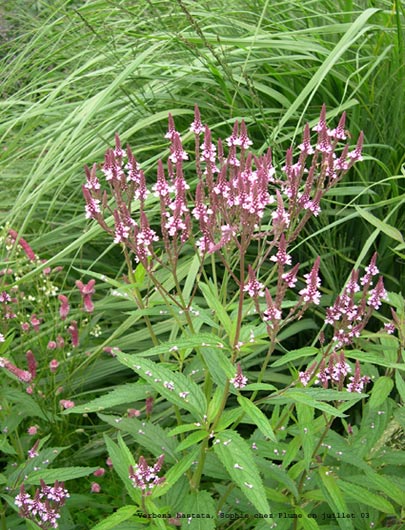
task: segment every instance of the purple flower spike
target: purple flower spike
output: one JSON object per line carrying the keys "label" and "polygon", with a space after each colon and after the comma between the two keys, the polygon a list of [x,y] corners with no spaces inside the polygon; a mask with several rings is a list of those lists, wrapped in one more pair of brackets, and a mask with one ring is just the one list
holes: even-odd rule
{"label": "purple flower spike", "polygon": [[95,291],[94,287],[95,283],[95,279],[91,279],[87,284],[84,284],[79,280],[76,281],[76,285],[79,290],[83,300],[84,307],[86,312],[91,313],[94,311],[94,305],[91,298]]}
{"label": "purple flower spike", "polygon": [[298,292],[302,296],[305,303],[313,303],[319,306],[321,294],[319,290],[320,284],[321,286],[321,281],[318,275],[319,271],[320,263],[320,257],[318,256],[316,260],[310,273],[303,275],[306,279],[306,288],[305,288]]}

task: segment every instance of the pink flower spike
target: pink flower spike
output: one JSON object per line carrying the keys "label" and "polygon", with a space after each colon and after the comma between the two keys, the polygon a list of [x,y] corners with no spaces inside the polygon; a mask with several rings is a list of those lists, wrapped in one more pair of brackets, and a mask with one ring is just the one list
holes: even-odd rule
{"label": "pink flower spike", "polygon": [[354,162],[363,160],[362,153],[363,143],[364,139],[364,135],[362,131],[361,131],[357,142],[355,150],[349,153],[348,155],[352,160]]}
{"label": "pink flower spike", "polygon": [[365,270],[366,274],[362,277],[360,281],[361,285],[365,285],[370,283],[372,279],[372,276],[378,275],[379,271],[379,270],[376,265],[377,255],[376,251],[372,257],[369,265],[365,267]]}
{"label": "pink flower spike", "polygon": [[145,401],[146,410],[146,414],[149,416],[151,415],[153,410],[154,398],[152,397],[147,397]]}
{"label": "pink flower spike", "polygon": [[121,142],[119,137],[118,133],[115,133],[115,143],[114,156],[118,158],[123,158],[121,157],[125,156],[125,152],[122,148]]}
{"label": "pink flower spike", "polygon": [[369,292],[369,297],[367,301],[367,305],[377,310],[382,305],[382,300],[387,299],[387,292],[384,287],[383,278],[381,275],[378,281],[376,287]]}
{"label": "pink flower spike", "polygon": [[68,400],[63,399],[59,401],[60,406],[65,409],[69,409],[75,407],[75,403],[73,401],[69,400]]}
{"label": "pink flower spike", "polygon": [[26,352],[26,356],[28,367],[28,369],[31,375],[31,376],[33,380],[36,376],[37,362],[33,353],[30,349]]}
{"label": "pink flower spike", "polygon": [[158,485],[163,483],[166,480],[165,477],[158,477],[157,473],[159,473],[162,467],[164,459],[164,455],[162,453],[156,462],[154,466],[149,466],[146,460],[143,456],[140,456],[138,463],[135,467],[131,465],[129,468],[129,478],[133,481],[133,486],[142,490],[145,495],[150,495],[153,488]]}
{"label": "pink flower spike", "polygon": [[100,484],[96,483],[97,482],[92,482],[91,485],[91,493],[100,493],[101,489],[101,488]]}
{"label": "pink flower spike", "polygon": [[130,408],[132,409],[128,409],[127,414],[128,412],[128,417],[138,417],[142,414],[141,413],[138,409],[136,409]]}
{"label": "pink flower spike", "polygon": [[18,378],[21,382],[29,383],[32,379],[32,376],[30,372],[21,369],[16,366],[10,361],[9,360],[2,357],[0,357],[0,368],[3,367]]}
{"label": "pink flower spike", "polygon": [[21,328],[24,333],[25,333],[29,332],[30,328],[30,326],[28,322],[24,322],[22,323],[21,324]]}
{"label": "pink flower spike", "polygon": [[197,105],[195,105],[194,116],[194,120],[190,127],[190,131],[197,135],[200,135],[203,131],[204,133],[204,127],[202,124],[199,109]]}
{"label": "pink flower spike", "polygon": [[49,364],[49,368],[52,373],[55,373],[57,370],[59,366],[59,364],[58,360],[54,359],[52,360],[51,360]]}
{"label": "pink flower spike", "polygon": [[317,124],[312,130],[317,132],[321,132],[323,130],[327,128],[326,119],[326,105],[324,104],[323,103],[322,107],[319,120]]}
{"label": "pink flower spike", "polygon": [[38,431],[38,427],[36,426],[30,426],[27,431],[27,433],[31,436],[32,436],[36,435]]}
{"label": "pink flower spike", "polygon": [[114,467],[113,466],[113,465],[112,461],[110,457],[109,456],[106,460],[106,465],[110,468]]}
{"label": "pink flower spike", "polygon": [[37,316],[36,314],[32,314],[30,318],[30,322],[34,330],[38,333],[39,331],[39,327],[41,323],[41,320],[37,318]]}
{"label": "pink flower spike", "polygon": [[87,284],[82,284],[84,283],[79,280],[75,282],[78,289],[79,289],[80,293],[82,296],[87,295],[91,295],[95,293],[94,284],[95,286],[96,281],[95,279],[91,279]]}
{"label": "pink flower spike", "polygon": [[264,285],[257,280],[255,273],[250,264],[248,267],[248,283],[244,286],[243,290],[249,294],[252,298],[263,297],[264,295]]}
{"label": "pink flower spike", "polygon": [[58,296],[58,299],[61,303],[59,310],[59,312],[61,320],[65,320],[67,317],[70,311],[70,307],[68,299],[66,296],[62,294]]}
{"label": "pink flower spike", "polygon": [[278,309],[274,303],[269,290],[266,287],[265,294],[266,298],[267,306],[266,310],[264,311],[263,318],[264,321],[270,323],[271,327],[277,321],[281,320],[282,316],[280,309]]}
{"label": "pink flower spike", "polygon": [[40,440],[38,439],[34,444],[32,448],[30,450],[29,449],[27,454],[30,459],[34,458],[39,455],[38,451]]}
{"label": "pink flower spike", "polygon": [[384,323],[384,330],[387,334],[391,334],[395,333],[395,324],[392,322],[388,322]]}
{"label": "pink flower spike", "polygon": [[237,370],[236,374],[234,378],[230,379],[230,382],[236,389],[240,389],[245,387],[248,381],[247,377],[243,375],[241,365],[239,362],[237,365]]}
{"label": "pink flower spike", "polygon": [[253,143],[249,138],[247,134],[247,130],[246,125],[243,119],[242,118],[240,130],[240,134],[238,139],[238,143],[242,149],[248,149]]}
{"label": "pink flower spike", "polygon": [[298,292],[302,296],[305,303],[313,303],[319,306],[321,294],[318,289],[320,287],[321,281],[318,275],[319,271],[320,263],[320,257],[318,256],[316,260],[310,273],[303,275],[306,279],[306,288],[305,288]]}
{"label": "pink flower spike", "polygon": [[286,283],[288,287],[293,288],[295,287],[297,280],[297,275],[300,265],[298,262],[291,270],[287,272],[282,274],[282,278]]}
{"label": "pink flower spike", "polygon": [[287,265],[291,265],[291,256],[288,254],[286,252],[287,247],[284,234],[282,234],[279,241],[278,247],[278,251],[276,255],[270,257],[270,260],[275,262],[282,266]]}
{"label": "pink flower spike", "polygon": [[343,113],[339,121],[337,128],[332,130],[328,131],[329,136],[330,136],[337,140],[346,140],[347,138],[346,131],[345,133],[345,128],[346,112],[343,112]]}
{"label": "pink flower spike", "polygon": [[32,262],[36,261],[36,256],[33,250],[25,239],[21,237],[19,237],[18,233],[14,230],[13,229],[9,229],[8,233],[14,241],[14,243],[18,241],[18,245],[20,245],[29,260]]}
{"label": "pink flower spike", "polygon": [[168,131],[165,135],[164,137],[169,139],[172,140],[174,135],[174,134],[178,134],[175,128],[174,119],[173,121],[173,117],[170,112],[168,118]]}
{"label": "pink flower spike", "polygon": [[234,124],[232,135],[226,139],[227,144],[229,147],[234,146],[240,145],[239,138],[239,125],[237,119]]}
{"label": "pink flower spike", "polygon": [[70,335],[71,335],[72,345],[74,347],[78,347],[79,345],[79,337],[77,323],[76,321],[72,321],[67,330]]}
{"label": "pink flower spike", "polygon": [[84,308],[86,312],[91,313],[94,311],[94,305],[91,298],[95,291],[94,287],[95,283],[95,279],[91,279],[87,284],[84,284],[79,280],[76,281],[76,285],[79,290],[81,295],[83,299]]}
{"label": "pink flower spike", "polygon": [[96,477],[100,477],[104,475],[105,474],[105,470],[104,468],[100,468],[98,469],[92,474]]}
{"label": "pink flower spike", "polygon": [[314,154],[314,149],[311,145],[310,140],[310,131],[309,124],[307,123],[304,129],[302,145],[301,143],[298,147],[304,154],[309,155]]}

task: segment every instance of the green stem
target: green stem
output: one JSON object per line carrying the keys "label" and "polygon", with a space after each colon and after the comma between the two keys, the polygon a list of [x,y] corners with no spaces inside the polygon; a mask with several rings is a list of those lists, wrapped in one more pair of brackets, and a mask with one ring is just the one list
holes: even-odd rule
{"label": "green stem", "polygon": [[[129,278],[132,285],[135,299],[140,309],[143,310],[145,309],[145,305],[143,303],[142,296],[139,290],[136,286],[136,282],[135,277],[133,270],[132,265],[127,249],[124,247],[125,260],[127,264]],[[150,320],[148,315],[143,315],[144,320],[150,334],[154,346],[158,346],[159,342],[155,334]]]}

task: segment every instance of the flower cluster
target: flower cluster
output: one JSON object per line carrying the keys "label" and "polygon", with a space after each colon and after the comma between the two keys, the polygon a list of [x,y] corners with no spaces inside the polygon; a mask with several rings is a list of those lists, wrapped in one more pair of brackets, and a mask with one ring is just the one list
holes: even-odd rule
{"label": "flower cluster", "polygon": [[[318,124],[314,129],[318,138],[311,144],[310,127],[306,125],[299,149],[298,159],[294,161],[293,147],[287,151],[286,162],[278,173],[273,165],[271,150],[258,157],[250,151],[251,143],[245,121],[235,122],[232,134],[226,140],[227,153],[221,140],[214,144],[211,130],[202,124],[198,107],[195,108],[195,117],[190,129],[195,135],[195,174],[198,180],[194,195],[190,194],[190,187],[186,181],[184,163],[189,157],[182,144],[180,133],[176,130],[173,117],[169,114],[169,125],[166,137],[170,142],[170,153],[166,165],[159,159],[156,184],[152,186],[153,195],[160,200],[160,231],[152,229],[145,202],[150,194],[146,187],[144,174],[128,145],[124,151],[119,136],[115,134],[115,148],[107,150],[102,170],[114,201],[109,201],[107,192],[103,190],[97,175],[97,165],[85,169],[87,182],[82,186],[86,205],[86,217],[94,219],[113,237],[115,243],[123,243],[134,253],[135,259],[148,267],[151,260],[159,260],[155,245],[161,240],[168,256],[177,256],[183,244],[191,238],[202,255],[218,252],[231,242],[239,248],[255,237],[272,237],[271,247],[278,250],[270,259],[283,266],[291,264],[291,256],[287,254],[287,247],[297,236],[312,215],[319,215],[321,198],[328,189],[337,183],[356,161],[361,159],[363,137],[361,133],[354,151],[350,151],[348,145],[342,147],[338,144],[346,138],[344,113],[336,129],[327,128],[326,110],[323,106]],[[311,284],[302,294],[305,301],[318,303],[319,299],[312,277]],[[267,211],[271,220],[270,229],[263,235],[258,228]],[[115,228],[110,228],[105,221],[106,212],[113,216]],[[139,206],[139,213],[134,217],[133,209]]]}
{"label": "flower cluster", "polygon": [[[347,348],[358,338],[370,319],[374,311],[380,308],[382,301],[387,298],[387,293],[384,287],[382,275],[380,276],[373,287],[374,277],[378,275],[379,271],[376,265],[377,255],[376,252],[372,257],[369,265],[365,267],[365,274],[359,279],[359,270],[353,270],[349,280],[342,292],[335,300],[334,304],[326,310],[326,316],[325,323],[333,326],[333,334],[331,343],[325,351],[324,356],[318,367],[315,362],[305,371],[299,372],[299,379],[305,387],[314,376],[316,384],[320,384],[327,389],[330,383],[340,389],[344,387],[345,378],[352,371],[350,366],[346,361],[342,348]],[[360,366],[357,360],[354,375],[349,378],[346,388],[349,392],[361,392],[369,380],[367,376],[360,376]],[[386,324],[384,328],[386,333],[394,333],[395,327],[392,322]],[[310,275],[307,275],[307,282],[310,283]]]}
{"label": "flower cluster", "polygon": [[[44,399],[49,390],[47,377],[43,377],[45,371],[55,374],[67,366],[60,361],[71,354],[65,350],[80,347],[80,328],[86,320],[70,320],[71,306],[68,296],[58,293],[58,288],[55,284],[54,276],[61,271],[62,267],[48,267],[45,260],[40,259],[27,241],[16,231],[6,226],[0,233],[0,260],[8,266],[0,270],[0,278],[2,285],[0,289],[0,343],[13,339],[13,350],[16,342],[22,350],[27,340],[33,347],[25,351],[26,367],[22,358],[10,358],[8,353],[0,357],[0,370],[12,375],[25,385],[28,394]],[[77,291],[72,296],[81,297],[83,314],[94,312],[94,303],[92,298],[95,292],[95,280],[91,279],[87,284],[79,280],[76,283]],[[33,281],[27,282],[21,281],[26,274],[42,266],[42,274],[38,274]],[[48,331],[56,334],[47,341],[39,340],[34,336],[39,333],[45,335]],[[50,315],[55,314],[55,308],[60,317],[50,322]],[[65,408],[71,401],[62,399],[59,404]],[[58,386],[54,393],[59,394],[67,389]],[[38,359],[43,361],[40,365]]]}
{"label": "flower cluster", "polygon": [[162,467],[164,460],[164,456],[162,453],[159,457],[154,466],[149,466],[146,460],[143,456],[140,456],[138,464],[134,467],[130,465],[129,472],[129,477],[133,482],[134,487],[141,489],[145,495],[150,495],[153,488],[158,485],[163,483],[165,481],[165,477],[157,477]]}
{"label": "flower cluster", "polygon": [[[347,391],[361,393],[365,386],[371,379],[367,376],[361,376],[360,371],[360,363],[356,361],[354,376],[349,376],[349,382],[345,379],[352,371],[352,367],[347,363],[343,350],[338,354],[333,352],[330,356],[327,365],[323,358],[317,370],[315,362],[305,372],[299,372],[299,379],[304,386],[307,386],[311,379],[316,375],[314,382],[323,386],[325,389],[331,386],[335,387],[339,390],[346,388]],[[346,380],[346,387],[343,386]]]}
{"label": "flower cluster", "polygon": [[65,504],[66,499],[70,496],[68,492],[64,487],[63,482],[56,481],[53,486],[47,486],[41,479],[41,487],[37,489],[33,497],[26,491],[24,485],[21,486],[19,494],[15,497],[15,503],[19,510],[20,516],[35,522],[41,529],[46,530],[50,528],[58,528],[58,520],[60,516],[59,512],[61,507]]}
{"label": "flower cluster", "polygon": [[335,349],[352,344],[354,339],[360,336],[361,331],[365,328],[374,310],[378,310],[382,302],[387,296],[383,283],[383,279],[381,275],[373,289],[373,277],[378,275],[378,269],[376,265],[377,254],[375,253],[365,270],[365,274],[361,277],[359,286],[359,270],[353,270],[349,281],[345,287],[342,294],[337,297],[333,305],[326,310],[326,318],[325,322],[333,326],[334,330],[333,340]]}
{"label": "flower cluster", "polygon": [[237,365],[237,372],[235,376],[231,380],[230,378],[230,382],[236,389],[240,389],[245,387],[248,381],[247,377],[243,375],[243,374],[240,362]]}

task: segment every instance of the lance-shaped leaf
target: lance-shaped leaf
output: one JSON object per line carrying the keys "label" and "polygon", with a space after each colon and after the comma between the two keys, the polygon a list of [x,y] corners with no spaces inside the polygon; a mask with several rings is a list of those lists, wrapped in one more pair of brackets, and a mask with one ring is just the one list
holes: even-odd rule
{"label": "lance-shaped leaf", "polygon": [[[337,480],[328,468],[323,466],[319,468],[319,475],[321,479],[321,490],[330,507],[332,512],[337,513],[348,513],[349,511],[341,490],[339,488]],[[342,530],[353,530],[353,524],[350,518],[340,518],[336,521]]]}
{"label": "lance-shaped leaf", "polygon": [[187,410],[199,420],[201,420],[207,408],[207,404],[206,399],[201,389],[193,380],[178,372],[174,372],[167,368],[148,359],[143,359],[119,352],[117,357],[121,363],[132,369],[147,381],[147,383],[170,402],[179,407]]}
{"label": "lance-shaped leaf", "polygon": [[137,506],[124,506],[118,509],[117,511],[110,515],[91,529],[93,530],[111,530],[117,527],[121,522],[128,520],[137,510]]}
{"label": "lance-shaped leaf", "polygon": [[339,480],[339,488],[343,493],[346,498],[350,501],[356,501],[376,509],[381,512],[390,514],[395,513],[395,509],[390,502],[380,495],[377,495],[373,493],[368,489],[362,487],[357,484],[346,482],[342,480]]}
{"label": "lance-shaped leaf", "polygon": [[[237,433],[230,430],[222,431],[215,439],[214,444],[214,450],[219,459],[225,467],[231,478],[247,498],[255,507],[261,513],[271,513],[267,500],[265,491],[261,477],[250,447],[244,439]],[[268,519],[269,523],[272,520]]]}
{"label": "lance-shaped leaf", "polygon": [[226,310],[219,300],[217,295],[215,293],[215,288],[212,284],[210,286],[200,282],[199,287],[209,307],[214,311],[216,316],[226,332],[227,336],[231,337],[232,333],[232,322]]}
{"label": "lance-shaped leaf", "polygon": [[119,476],[132,500],[139,504],[141,499],[141,491],[135,488],[129,476],[129,468],[136,465],[134,458],[125,444],[120,435],[118,437],[119,444],[118,445],[114,442],[106,435],[104,435],[105,443],[115,471]]}
{"label": "lance-shaped leaf", "polygon": [[95,467],[68,467],[66,468],[62,468],[43,470],[33,472],[29,477],[29,483],[35,485],[39,485],[41,478],[46,483],[52,483],[57,480],[63,482],[91,475],[95,471],[99,468]]}
{"label": "lance-shaped leaf", "polygon": [[275,442],[277,441],[274,433],[271,427],[269,420],[261,410],[253,403],[248,399],[242,396],[238,396],[238,401],[242,409],[245,413],[257,426],[260,431],[268,438]]}
{"label": "lance-shaped leaf", "polygon": [[195,515],[189,520],[186,519],[187,525],[186,527],[191,530],[214,530],[216,527],[215,523],[216,517],[216,510],[215,503],[208,491],[197,491],[189,494],[184,500],[184,513],[186,514]]}
{"label": "lance-shaped leaf", "polygon": [[144,400],[147,392],[151,390],[150,386],[140,383],[129,383],[131,384],[121,385],[117,387],[112,391],[104,395],[94,399],[85,404],[74,407],[65,411],[64,414],[75,413],[80,413],[97,412],[120,405]]}

